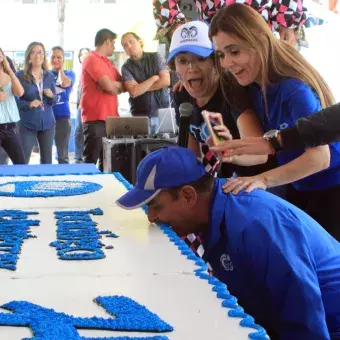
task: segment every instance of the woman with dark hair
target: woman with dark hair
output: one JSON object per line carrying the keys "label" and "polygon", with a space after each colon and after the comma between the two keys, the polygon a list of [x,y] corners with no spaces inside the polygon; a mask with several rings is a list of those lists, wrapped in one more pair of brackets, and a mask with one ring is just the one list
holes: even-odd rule
{"label": "woman with dark hair", "polygon": [[26,163],[28,164],[35,141],[38,140],[40,155],[40,164],[52,164],[52,149],[55,132],[55,120],[52,107],[56,102],[56,92],[54,75],[48,69],[45,49],[43,44],[38,42],[31,42],[27,48],[25,53],[24,70],[17,72],[17,76],[25,91],[25,93],[17,99],[18,106],[21,120],[19,126],[21,139],[24,150]]}
{"label": "woman with dark hair", "polygon": [[20,138],[17,129],[17,123],[20,119],[19,113],[15,99],[15,96],[23,96],[24,90],[11,68],[9,62],[0,47],[0,145],[10,158],[13,164],[25,164],[25,158]]}
{"label": "woman with dark hair", "polygon": [[[203,110],[221,113],[221,120],[228,128],[233,138],[240,138],[262,136],[262,130],[260,125],[254,117],[246,102],[239,106],[240,112],[243,112],[242,118],[236,125],[232,113],[233,109],[223,95],[223,91],[220,82],[220,75],[216,66],[213,45],[209,39],[208,33],[209,27],[206,23],[199,21],[193,21],[182,25],[175,30],[170,47],[170,51],[168,61],[170,68],[176,71],[183,87],[182,91],[176,92],[174,94],[175,109],[177,114],[177,122],[180,115],[179,108],[182,103],[188,102],[192,104],[194,109],[190,119],[188,148],[195,152],[199,158],[202,156],[201,150],[206,154],[206,143],[209,136],[209,131],[202,115]],[[244,157],[242,156],[234,159],[234,164],[223,164],[220,175],[223,177],[230,177],[235,171],[239,174],[250,174],[259,173],[260,169],[248,168],[252,165],[267,162],[267,156]],[[194,30],[198,33],[194,43],[182,37],[187,32],[193,32]],[[213,167],[216,165],[211,163],[215,160],[207,155],[204,162]],[[248,126],[253,127],[250,132]],[[254,126],[258,123],[258,129]]]}
{"label": "woman with dark hair", "polygon": [[[334,104],[334,98],[325,81],[320,75],[304,58],[301,54],[288,44],[273,37],[271,31],[261,16],[249,6],[234,4],[217,12],[211,24],[210,35],[215,45],[217,57],[226,74],[227,82],[231,87],[233,95],[228,97],[231,102],[245,99],[243,90],[246,88],[257,116],[265,132],[264,138],[271,139],[275,144],[277,136],[276,131],[288,127],[294,126],[297,119],[308,116],[321,109]],[[287,199],[307,212],[314,218],[331,234],[340,241],[340,229],[338,224],[340,205],[340,143],[334,143],[329,145],[277,153],[277,159],[280,166],[272,170],[250,177],[240,177],[229,180],[224,187],[225,191],[237,194],[243,189],[249,192],[256,188],[264,189],[292,183]],[[241,114],[236,117],[238,121],[243,118]]]}
{"label": "woman with dark hair", "polygon": [[[75,139],[75,162],[78,163],[82,163],[83,161],[84,138],[83,131],[83,126],[81,117],[81,113],[80,102],[82,93],[81,78],[80,76],[79,78],[78,88],[77,95],[77,117],[76,121],[74,137]],[[79,50],[78,57],[79,63],[82,64],[84,60],[87,56],[89,54],[90,50],[89,48],[82,48]]]}

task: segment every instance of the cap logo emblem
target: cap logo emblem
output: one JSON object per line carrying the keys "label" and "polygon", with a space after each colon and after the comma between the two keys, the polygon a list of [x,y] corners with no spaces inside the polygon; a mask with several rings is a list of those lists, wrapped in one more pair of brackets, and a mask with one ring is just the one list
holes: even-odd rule
{"label": "cap logo emblem", "polygon": [[198,34],[197,28],[194,26],[189,27],[191,28],[183,28],[181,31],[181,35],[182,39],[188,39],[195,38]]}

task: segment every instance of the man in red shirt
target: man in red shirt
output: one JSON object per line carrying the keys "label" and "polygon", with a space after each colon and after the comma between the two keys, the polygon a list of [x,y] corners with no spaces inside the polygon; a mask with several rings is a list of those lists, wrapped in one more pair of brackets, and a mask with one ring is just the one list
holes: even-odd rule
{"label": "man in red shirt", "polygon": [[106,136],[106,132],[105,121],[107,116],[118,116],[118,108],[117,95],[124,91],[124,87],[121,81],[121,75],[107,57],[113,56],[116,34],[108,29],[102,29],[96,33],[95,42],[95,51],[90,53],[84,61],[82,65],[82,96],[80,104],[82,111],[82,118],[84,130],[84,159],[85,163],[92,163],[96,164],[99,158],[99,169],[103,172],[103,153],[102,138]]}

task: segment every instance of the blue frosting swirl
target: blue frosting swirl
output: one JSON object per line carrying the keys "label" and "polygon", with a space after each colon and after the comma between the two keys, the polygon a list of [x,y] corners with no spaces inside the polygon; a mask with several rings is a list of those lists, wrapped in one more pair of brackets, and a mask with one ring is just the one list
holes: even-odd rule
{"label": "blue frosting swirl", "polygon": [[57,241],[51,242],[49,245],[56,248],[59,259],[64,260],[97,260],[105,258],[105,254],[102,248],[113,249],[113,246],[106,246],[99,240],[103,237],[100,235],[106,235],[106,237],[112,237],[112,233],[114,237],[118,237],[117,235],[107,230],[101,231],[97,230],[97,223],[92,220],[90,215],[103,215],[103,211],[99,208],[83,211],[55,211],[55,217],[57,220]]}
{"label": "blue frosting swirl", "polygon": [[79,181],[62,181],[19,181],[7,182],[0,185],[0,196],[29,198],[34,197],[44,197],[67,196],[81,195],[91,193],[99,190],[103,187],[99,184],[91,182]]}
{"label": "blue frosting swirl", "polygon": [[136,332],[145,332],[160,333],[173,331],[173,327],[161,319],[155,314],[149,311],[146,307],[127,297],[123,296],[110,296],[102,297],[98,296],[94,301],[111,315],[116,318],[89,317],[83,318],[69,315],[36,305],[26,301],[12,301],[0,307],[13,313],[0,313],[0,326],[30,327],[34,335],[33,339],[41,340],[45,339],[52,340],[107,340],[111,339],[130,340],[168,340],[167,336],[135,337],[127,337],[91,338],[81,337],[78,332],[78,329],[89,329]]}
{"label": "blue frosting swirl", "polygon": [[31,234],[30,226],[39,226],[40,221],[27,219],[29,215],[35,215],[39,213],[35,212],[27,212],[19,210],[0,210],[0,268],[15,271],[16,267],[24,240],[36,237]]}

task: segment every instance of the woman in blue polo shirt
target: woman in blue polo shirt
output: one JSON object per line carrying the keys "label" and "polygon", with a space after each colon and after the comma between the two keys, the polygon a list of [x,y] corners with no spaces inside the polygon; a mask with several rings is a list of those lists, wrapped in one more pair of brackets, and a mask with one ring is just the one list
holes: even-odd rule
{"label": "woman in blue polo shirt", "polygon": [[56,104],[56,86],[54,76],[48,69],[46,59],[46,53],[43,44],[37,42],[33,42],[26,48],[24,67],[22,71],[17,72],[17,76],[24,89],[24,95],[18,98],[17,102],[21,119],[19,124],[21,141],[24,149],[26,163],[29,163],[32,150],[36,140],[38,140],[40,152],[40,164],[52,164],[52,148],[55,131],[55,120],[52,106]]}
{"label": "woman in blue polo shirt", "polygon": [[[213,19],[210,29],[210,35],[215,43],[216,53],[221,65],[227,73],[229,84],[233,84],[233,96],[228,97],[231,101],[238,97],[238,90],[242,87],[248,87],[250,99],[266,134],[264,135],[275,145],[276,132],[272,131],[294,126],[297,119],[310,115],[317,111],[334,103],[334,98],[326,83],[316,70],[292,47],[286,43],[274,38],[270,30],[259,14],[248,6],[236,4],[219,11]],[[281,152],[277,157],[280,167],[252,177],[238,177],[227,182],[224,189],[235,194],[244,189],[248,192],[256,188],[267,188],[292,183],[294,188],[291,195],[286,198],[308,212],[313,217],[329,232],[340,241],[340,228],[338,220],[340,208],[340,143],[334,143],[329,145],[289,152]]]}

